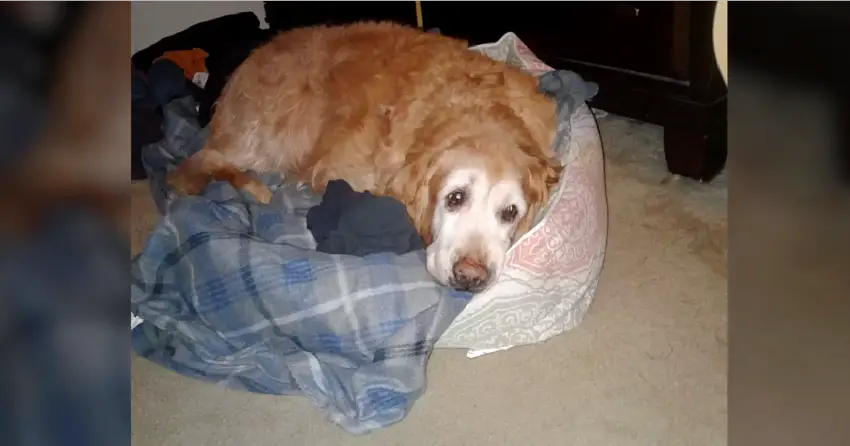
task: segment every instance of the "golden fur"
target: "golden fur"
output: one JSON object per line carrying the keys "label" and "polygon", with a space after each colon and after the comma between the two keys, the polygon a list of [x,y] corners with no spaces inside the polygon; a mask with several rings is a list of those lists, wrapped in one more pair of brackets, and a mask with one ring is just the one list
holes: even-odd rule
{"label": "golden fur", "polygon": [[466,42],[389,23],[368,23],[331,27],[311,27],[284,32],[257,50],[235,71],[216,106],[207,146],[177,168],[168,181],[179,193],[198,194],[210,179],[227,180],[267,203],[272,197],[267,188],[249,171],[282,173],[289,179],[301,180],[320,193],[331,179],[345,179],[354,189],[395,197],[405,204],[421,235],[430,243],[432,218],[441,180],[453,167],[473,163],[495,178],[515,176],[521,183],[529,210],[517,226],[517,236],[527,231],[537,211],[548,199],[551,186],[557,183],[562,167],[552,159],[551,145],[555,131],[555,103],[538,92],[535,77],[467,49]]}

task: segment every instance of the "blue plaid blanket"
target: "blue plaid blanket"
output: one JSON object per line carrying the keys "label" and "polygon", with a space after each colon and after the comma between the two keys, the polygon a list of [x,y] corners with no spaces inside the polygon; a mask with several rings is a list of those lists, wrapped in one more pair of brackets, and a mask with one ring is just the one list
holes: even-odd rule
{"label": "blue plaid blanket", "polygon": [[206,132],[197,125],[192,97],[172,101],[164,110],[164,141],[144,147],[143,161],[150,179],[152,192],[163,217],[132,264],[131,311],[145,321],[131,332],[133,350],[138,354],[179,373],[228,387],[266,394],[305,395],[329,419],[351,433],[360,434],[401,421],[424,390],[426,361],[436,341],[468,302],[470,295],[437,285],[425,269],[424,250],[401,255],[377,254],[361,257],[331,255],[315,251],[315,242],[306,227],[306,210],[319,203],[319,197],[293,183],[278,186],[280,178],[266,177],[275,194],[272,203],[266,206],[221,181],[211,184],[202,196],[174,198],[164,183],[164,173],[202,146]]}

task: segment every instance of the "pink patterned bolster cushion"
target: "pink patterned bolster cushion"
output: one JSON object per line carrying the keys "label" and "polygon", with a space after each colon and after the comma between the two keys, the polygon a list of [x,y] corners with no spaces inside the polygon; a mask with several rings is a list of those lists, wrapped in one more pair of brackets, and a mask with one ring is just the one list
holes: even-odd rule
{"label": "pink patterned bolster cushion", "polygon": [[[602,149],[595,119],[589,107],[581,105],[568,122],[559,123],[559,128],[568,129],[570,135],[557,150],[565,167],[560,181],[538,223],[511,248],[502,274],[494,285],[471,302],[440,339],[438,347],[469,349],[468,356],[473,357],[519,345],[537,343],[573,328],[581,322],[593,298],[604,258],[607,238],[607,214]],[[508,33],[497,42],[471,48],[494,58],[520,67],[537,76],[552,70],[535,56],[513,33]]]}

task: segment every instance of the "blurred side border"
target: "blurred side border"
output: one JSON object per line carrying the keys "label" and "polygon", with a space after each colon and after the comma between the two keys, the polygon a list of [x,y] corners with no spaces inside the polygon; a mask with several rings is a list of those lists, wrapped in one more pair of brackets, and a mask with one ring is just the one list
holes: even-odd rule
{"label": "blurred side border", "polygon": [[850,93],[844,67],[850,44],[850,6],[842,3],[810,2],[729,2],[729,10],[729,285],[729,445],[850,445],[850,326],[850,276],[846,267],[850,262],[850,163],[847,118]]}
{"label": "blurred side border", "polygon": [[117,445],[130,443],[130,381],[128,332],[129,210],[129,73],[130,5],[126,2],[8,2],[0,5],[0,54],[5,62],[0,65],[0,283],[0,436],[7,445]]}

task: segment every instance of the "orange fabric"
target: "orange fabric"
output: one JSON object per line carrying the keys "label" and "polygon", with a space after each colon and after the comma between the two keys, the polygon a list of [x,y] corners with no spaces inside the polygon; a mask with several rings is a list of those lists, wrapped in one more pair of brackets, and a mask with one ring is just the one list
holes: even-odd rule
{"label": "orange fabric", "polygon": [[192,81],[195,74],[199,72],[208,72],[204,60],[210,55],[198,47],[191,50],[168,51],[156,60],[165,59],[170,60],[183,69],[185,75],[188,80]]}

